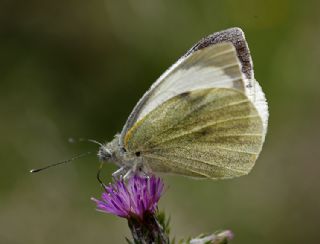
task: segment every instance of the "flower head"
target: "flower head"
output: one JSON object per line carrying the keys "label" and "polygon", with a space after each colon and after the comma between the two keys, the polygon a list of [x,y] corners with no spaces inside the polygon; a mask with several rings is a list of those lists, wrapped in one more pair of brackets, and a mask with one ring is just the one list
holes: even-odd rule
{"label": "flower head", "polygon": [[164,186],[163,181],[153,175],[148,178],[135,175],[126,182],[122,180],[118,180],[105,188],[105,192],[102,194],[101,201],[93,198],[91,199],[96,202],[98,211],[109,213],[125,218],[136,217],[142,220],[144,215],[147,213],[154,213],[157,208],[157,204],[163,192]]}

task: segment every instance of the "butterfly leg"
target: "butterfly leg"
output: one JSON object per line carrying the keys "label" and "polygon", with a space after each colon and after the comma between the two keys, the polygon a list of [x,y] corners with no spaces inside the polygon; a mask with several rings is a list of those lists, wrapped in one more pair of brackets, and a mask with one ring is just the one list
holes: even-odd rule
{"label": "butterfly leg", "polygon": [[125,166],[124,166],[120,168],[111,175],[116,179],[122,179],[127,180],[131,178],[132,176],[137,175],[144,177],[149,178],[150,173],[152,172],[149,166],[141,161],[134,161],[131,167]]}
{"label": "butterfly leg", "polygon": [[152,171],[148,164],[145,162],[137,162],[134,166],[132,170],[134,171],[134,175],[135,174],[142,176],[146,178],[150,178],[149,177]]}
{"label": "butterfly leg", "polygon": [[134,175],[135,175],[135,172],[131,169],[129,169],[125,174],[123,177],[124,180],[128,180],[129,179]]}
{"label": "butterfly leg", "polygon": [[127,180],[131,178],[132,176],[137,175],[145,177],[149,177],[146,170],[145,169],[144,165],[140,162],[136,162],[138,161],[134,162],[132,167],[128,169],[126,167],[127,171],[123,177],[124,180]]}
{"label": "butterfly leg", "polygon": [[121,167],[113,173],[112,174],[113,178],[117,179],[121,179],[131,170],[128,168],[129,167],[123,166]]}

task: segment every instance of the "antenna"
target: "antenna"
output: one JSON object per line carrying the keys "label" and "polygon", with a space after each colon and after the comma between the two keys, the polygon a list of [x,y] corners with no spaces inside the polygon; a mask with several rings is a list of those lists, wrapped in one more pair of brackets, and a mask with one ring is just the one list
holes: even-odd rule
{"label": "antenna", "polygon": [[[66,164],[71,162],[79,158],[81,158],[88,155],[89,154],[91,154],[91,152],[87,152],[75,156],[71,158],[57,163],[51,164],[41,168],[36,169],[32,169],[31,168],[30,173],[36,173],[47,169],[53,167],[63,164]],[[90,142],[98,145],[103,148],[103,144],[95,140],[91,139],[87,139],[83,138],[76,139],[69,137],[71,138],[68,138],[69,143],[82,142]],[[104,162],[101,162],[96,176],[98,181],[103,188],[106,189],[106,185],[103,182],[101,178],[101,173],[102,167]]]}
{"label": "antenna", "polygon": [[79,138],[80,139],[68,138],[69,143],[74,143],[78,141],[79,142],[90,142],[96,144],[100,146],[103,146],[103,144],[93,139]]}
{"label": "antenna", "polygon": [[80,138],[81,143],[83,141],[91,142],[98,145],[102,147],[103,145],[103,144],[95,140],[91,139],[84,139]]}
{"label": "antenna", "polygon": [[81,158],[90,154],[92,153],[90,152],[85,152],[87,153],[83,153],[75,156],[69,159],[65,160],[62,161],[57,163],[51,164],[41,168],[36,169],[32,169],[31,168],[30,173],[36,173],[47,169],[53,167],[63,164],[66,164],[71,162],[79,158]]}

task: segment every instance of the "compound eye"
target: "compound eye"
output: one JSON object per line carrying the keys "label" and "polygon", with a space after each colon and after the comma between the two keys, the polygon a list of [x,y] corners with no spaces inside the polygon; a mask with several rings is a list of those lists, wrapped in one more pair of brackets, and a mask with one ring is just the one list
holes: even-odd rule
{"label": "compound eye", "polygon": [[107,149],[103,147],[100,147],[98,154],[98,156],[101,161],[105,161],[111,158],[111,156],[112,156],[110,151]]}

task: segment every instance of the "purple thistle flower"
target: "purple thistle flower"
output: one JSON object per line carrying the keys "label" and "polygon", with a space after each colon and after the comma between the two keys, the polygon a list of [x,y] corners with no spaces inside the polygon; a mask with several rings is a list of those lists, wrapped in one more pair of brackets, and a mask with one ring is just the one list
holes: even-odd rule
{"label": "purple thistle flower", "polygon": [[105,192],[102,194],[101,201],[94,198],[91,199],[96,202],[98,211],[109,213],[128,219],[132,217],[136,217],[141,220],[142,220],[145,214],[148,213],[154,214],[157,209],[157,204],[162,194],[164,189],[164,185],[162,180],[158,178],[153,175],[148,178],[135,175],[126,182],[122,180],[118,180],[105,188]]}

